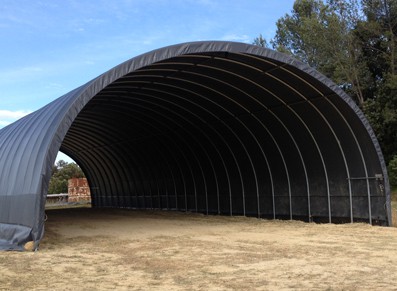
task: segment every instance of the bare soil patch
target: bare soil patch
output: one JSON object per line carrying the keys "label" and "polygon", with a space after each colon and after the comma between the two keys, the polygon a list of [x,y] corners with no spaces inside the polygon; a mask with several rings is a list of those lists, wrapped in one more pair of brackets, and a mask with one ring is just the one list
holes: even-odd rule
{"label": "bare soil patch", "polygon": [[396,290],[397,274],[397,228],[371,226],[366,224],[346,224],[342,225],[305,223],[294,221],[270,221],[253,218],[237,217],[206,216],[197,214],[157,211],[105,210],[77,208],[47,211],[46,234],[38,252],[0,252],[0,290],[33,290],[37,289],[68,290],[250,290],[322,289],[335,290]]}

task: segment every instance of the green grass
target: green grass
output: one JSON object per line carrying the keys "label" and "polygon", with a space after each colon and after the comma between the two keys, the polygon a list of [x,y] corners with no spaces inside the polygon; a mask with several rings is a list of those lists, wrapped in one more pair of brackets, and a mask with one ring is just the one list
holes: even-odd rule
{"label": "green grass", "polygon": [[395,187],[391,186],[391,201],[397,202],[397,187]]}
{"label": "green grass", "polygon": [[391,189],[391,205],[393,210],[397,211],[397,187],[395,187]]}
{"label": "green grass", "polygon": [[392,187],[391,190],[391,204],[392,210],[391,208],[392,216],[392,226],[397,227],[397,187]]}

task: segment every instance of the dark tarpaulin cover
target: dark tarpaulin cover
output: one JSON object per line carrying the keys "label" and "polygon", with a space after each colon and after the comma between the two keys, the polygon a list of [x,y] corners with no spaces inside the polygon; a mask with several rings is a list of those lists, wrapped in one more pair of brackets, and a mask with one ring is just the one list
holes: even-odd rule
{"label": "dark tarpaulin cover", "polygon": [[52,166],[66,134],[76,118],[82,110],[90,101],[94,97],[111,83],[128,74],[149,65],[172,58],[184,55],[219,52],[241,54],[258,58],[263,58],[276,61],[292,68],[310,78],[327,86],[357,115],[362,127],[367,131],[371,142],[370,146],[375,148],[383,176],[385,180],[386,204],[388,208],[388,221],[390,221],[390,192],[386,169],[378,142],[369,124],[355,103],[333,83],[325,77],[306,65],[290,57],[274,51],[256,46],[241,43],[212,41],[202,41],[175,45],[152,51],[136,57],[121,64],[80,87],[64,95],[40,109],[0,130],[0,250],[22,250],[25,243],[33,241],[36,249],[44,233],[45,203]]}

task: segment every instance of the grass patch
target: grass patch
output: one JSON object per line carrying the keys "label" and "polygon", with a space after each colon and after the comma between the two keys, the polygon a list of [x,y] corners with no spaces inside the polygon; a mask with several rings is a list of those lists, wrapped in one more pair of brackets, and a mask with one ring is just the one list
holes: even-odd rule
{"label": "grass patch", "polygon": [[391,192],[391,203],[392,221],[392,225],[393,227],[397,227],[397,187],[392,187]]}
{"label": "grass patch", "polygon": [[397,187],[391,187],[391,201],[393,202],[397,202]]}

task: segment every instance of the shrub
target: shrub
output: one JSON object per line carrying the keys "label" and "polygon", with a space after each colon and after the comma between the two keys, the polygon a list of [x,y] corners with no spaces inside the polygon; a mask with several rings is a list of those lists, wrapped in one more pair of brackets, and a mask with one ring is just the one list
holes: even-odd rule
{"label": "shrub", "polygon": [[388,168],[388,172],[389,176],[390,184],[393,188],[397,187],[397,155],[396,155],[389,161]]}

